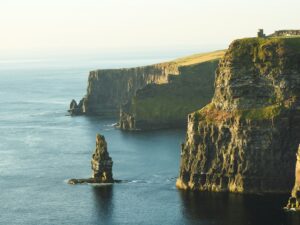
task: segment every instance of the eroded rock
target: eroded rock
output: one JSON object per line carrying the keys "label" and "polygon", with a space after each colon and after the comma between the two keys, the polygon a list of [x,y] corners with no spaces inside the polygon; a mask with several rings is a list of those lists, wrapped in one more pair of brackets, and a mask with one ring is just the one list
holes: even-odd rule
{"label": "eroded rock", "polygon": [[113,162],[107,150],[107,144],[104,136],[97,134],[96,137],[96,147],[93,155],[92,156],[91,164],[92,172],[92,176],[91,178],[83,179],[71,179],[67,182],[70,184],[94,183],[114,183],[114,181],[112,171]]}
{"label": "eroded rock", "polygon": [[68,111],[72,116],[81,115],[85,114],[86,112],[85,107],[86,109],[87,100],[88,99],[84,98],[83,99],[82,98],[78,104],[77,104],[76,100],[73,99],[70,104],[69,110]]}
{"label": "eroded rock", "polygon": [[113,178],[112,171],[113,162],[107,150],[107,144],[103,135],[97,134],[96,137],[96,148],[94,154],[93,153],[91,164],[93,172],[93,178],[102,183],[109,183],[113,182]]}

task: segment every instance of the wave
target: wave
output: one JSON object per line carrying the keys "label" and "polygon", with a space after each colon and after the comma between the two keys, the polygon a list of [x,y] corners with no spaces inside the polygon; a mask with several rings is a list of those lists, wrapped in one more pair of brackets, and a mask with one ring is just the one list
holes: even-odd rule
{"label": "wave", "polygon": [[113,124],[109,124],[103,125],[106,127],[114,127],[118,125],[118,123],[111,123]]}

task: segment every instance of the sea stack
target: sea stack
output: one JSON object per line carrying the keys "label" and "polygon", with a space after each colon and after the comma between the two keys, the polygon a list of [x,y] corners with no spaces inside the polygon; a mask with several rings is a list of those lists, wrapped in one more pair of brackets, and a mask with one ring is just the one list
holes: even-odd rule
{"label": "sea stack", "polygon": [[295,178],[295,184],[291,194],[291,196],[288,201],[288,203],[286,207],[286,209],[291,210],[295,210],[300,211],[300,144],[298,150],[298,151],[296,155],[296,161]]}
{"label": "sea stack", "polygon": [[96,148],[94,154],[93,153],[91,164],[93,172],[93,177],[97,182],[102,183],[111,183],[113,182],[112,169],[113,162],[107,150],[107,144],[105,140],[105,137],[97,133],[96,138]]}
{"label": "sea stack", "polygon": [[77,102],[73,99],[70,104],[70,106],[68,112],[69,112],[71,116],[78,115],[82,115],[86,113],[86,110],[85,110],[87,102],[86,98],[82,98],[84,99],[81,99],[79,103],[77,105]]}
{"label": "sea stack", "polygon": [[113,183],[115,182],[113,178],[112,171],[113,162],[107,150],[107,144],[103,135],[97,134],[96,137],[96,147],[94,152],[92,156],[91,164],[92,172],[92,176],[91,178],[83,179],[71,179],[67,182],[70,184],[93,183]]}

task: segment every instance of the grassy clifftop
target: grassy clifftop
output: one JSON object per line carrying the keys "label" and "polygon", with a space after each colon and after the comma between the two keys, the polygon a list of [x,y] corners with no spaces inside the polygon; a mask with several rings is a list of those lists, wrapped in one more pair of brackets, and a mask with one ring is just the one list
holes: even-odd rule
{"label": "grassy clifftop", "polygon": [[272,37],[270,38],[250,38],[240,39],[233,42],[230,47],[226,55],[226,57],[230,59],[235,63],[244,63],[244,66],[249,67],[254,66],[259,69],[262,74],[273,70],[279,69],[284,66],[290,69],[294,68],[299,69],[300,37]]}
{"label": "grassy clifftop", "polygon": [[227,50],[218,50],[220,51],[216,51],[207,53],[196,54],[189,56],[176,59],[173,62],[177,63],[180,66],[185,66],[202,63],[219,59],[223,57],[226,51]]}

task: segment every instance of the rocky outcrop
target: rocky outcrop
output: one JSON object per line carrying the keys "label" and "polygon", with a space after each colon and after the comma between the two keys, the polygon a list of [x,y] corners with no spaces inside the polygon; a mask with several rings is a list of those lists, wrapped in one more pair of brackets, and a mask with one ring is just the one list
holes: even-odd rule
{"label": "rocky outcrop", "polygon": [[85,111],[86,103],[86,98],[84,98],[77,104],[76,100],[73,99],[70,104],[69,110],[67,111],[71,114],[69,115],[81,115],[85,114],[86,110]]}
{"label": "rocky outcrop", "polygon": [[87,94],[80,102],[76,108],[71,104],[69,111],[71,115],[79,115],[83,114],[88,115],[95,115],[113,117],[118,117],[120,112],[120,107],[130,101],[133,96],[135,96],[136,92],[149,84],[164,84],[169,82],[169,75],[179,75],[179,67],[195,64],[217,58],[224,54],[224,51],[218,51],[208,54],[199,54],[164,63],[161,63],[148,66],[132,68],[96,70],[89,73]]}
{"label": "rocky outcrop", "polygon": [[295,178],[295,184],[291,194],[291,196],[288,201],[288,203],[286,207],[286,209],[291,210],[295,210],[300,211],[300,144],[298,150],[298,151],[296,155],[296,161]]}
{"label": "rocky outcrop", "polygon": [[126,104],[121,108],[119,127],[124,130],[143,130],[169,128],[176,128],[186,126],[186,118],[188,114],[204,106],[211,101],[212,95],[213,97],[215,72],[220,59],[215,59],[204,62],[198,64],[179,67],[179,76],[169,75],[169,81],[165,84],[150,84],[143,88],[137,91],[135,96]]}
{"label": "rocky outcrop", "polygon": [[113,183],[114,181],[112,173],[112,170],[113,162],[107,150],[107,144],[103,135],[97,134],[96,137],[96,148],[92,157],[91,164],[92,169],[93,173],[91,178],[85,179],[73,179],[69,180],[68,184],[89,183]]}
{"label": "rocky outcrop", "polygon": [[112,168],[113,162],[107,150],[107,144],[103,135],[97,134],[96,139],[96,148],[94,154],[93,154],[91,163],[93,172],[93,178],[97,180],[102,183],[109,183],[113,182]]}
{"label": "rocky outcrop", "polygon": [[224,191],[246,193],[273,192],[288,192],[293,185],[294,167],[295,169],[294,157],[300,138],[300,38],[253,38],[233,41],[220,63],[216,73],[215,92],[211,103],[200,110],[188,115],[188,127],[186,141],[182,146],[180,172],[179,177],[176,184],[178,188],[186,189],[212,191]]}

